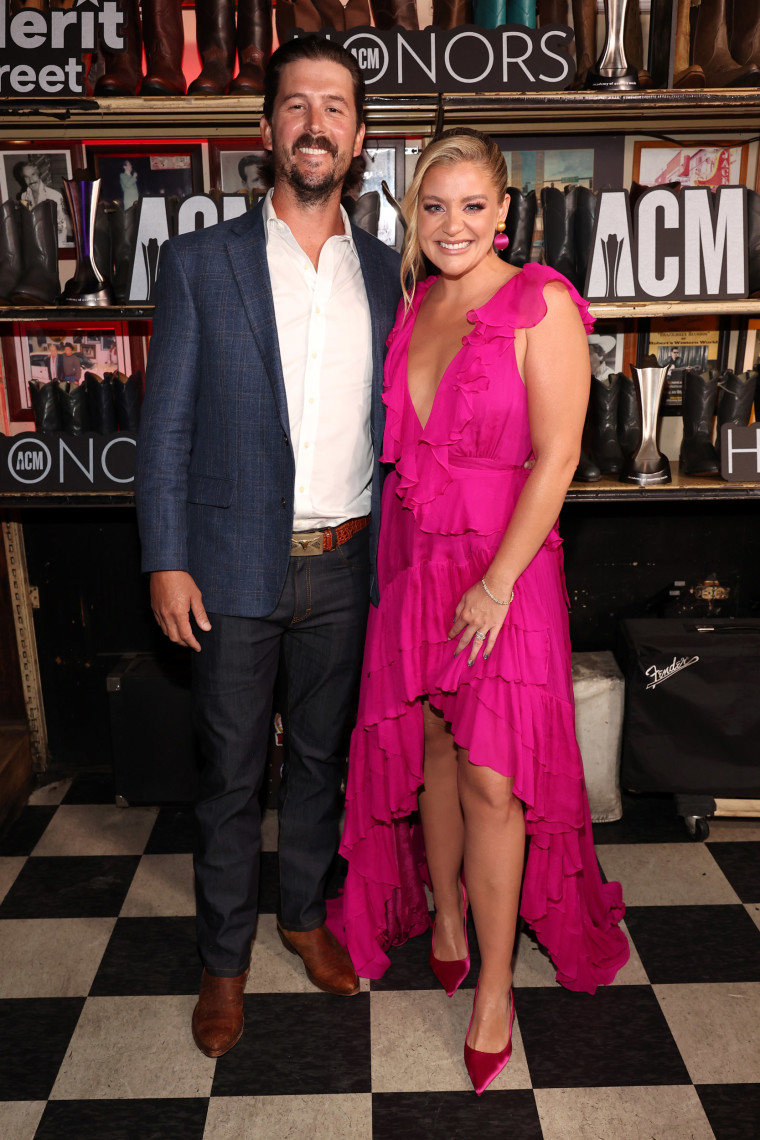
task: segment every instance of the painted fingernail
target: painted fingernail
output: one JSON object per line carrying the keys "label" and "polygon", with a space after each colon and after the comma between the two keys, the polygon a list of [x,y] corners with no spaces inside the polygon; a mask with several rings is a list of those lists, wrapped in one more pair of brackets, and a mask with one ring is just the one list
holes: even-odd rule
{"label": "painted fingernail", "polygon": [[486,652],[483,656],[483,659],[485,662],[488,658],[489,654],[487,653]]}
{"label": "painted fingernail", "polygon": [[474,661],[472,660],[468,660],[468,667],[472,667],[472,666],[474,663]]}

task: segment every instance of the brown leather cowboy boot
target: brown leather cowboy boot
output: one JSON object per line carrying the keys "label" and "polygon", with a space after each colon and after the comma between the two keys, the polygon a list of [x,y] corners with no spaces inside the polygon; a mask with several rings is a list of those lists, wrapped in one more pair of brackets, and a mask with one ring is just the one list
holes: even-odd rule
{"label": "brown leather cowboy boot", "polygon": [[195,0],[196,38],[202,65],[201,73],[189,86],[188,93],[192,95],[224,95],[228,90],[233,73],[235,56],[235,13],[233,0]]}
{"label": "brown leather cowboy boot", "polygon": [[466,24],[473,24],[473,9],[472,0],[433,0],[433,25],[448,30]]}
{"label": "brown leather cowboy boot", "polygon": [[308,979],[320,990],[341,996],[352,996],[359,992],[359,981],[348,953],[340,944],[326,925],[305,932],[285,930],[278,924],[278,934],[283,944],[288,951],[302,958]]}
{"label": "brown leather cowboy boot", "polygon": [[625,15],[624,34],[624,49],[629,65],[635,67],[638,72],[639,87],[643,89],[651,88],[652,84],[651,74],[643,68],[643,41],[639,0],[629,0]]}
{"label": "brown leather cowboy boot", "polygon": [[540,27],[551,23],[568,24],[568,0],[538,0],[538,14]]}
{"label": "brown leather cowboy boot", "polygon": [[194,1041],[201,1052],[212,1058],[222,1056],[236,1044],[242,1034],[244,1025],[243,1004],[243,993],[249,970],[233,978],[211,976],[204,968],[199,996],[192,1018],[192,1030]]}
{"label": "brown leather cowboy boot", "polygon": [[236,39],[239,65],[239,72],[230,85],[230,91],[242,94],[262,94],[264,90],[264,71],[272,51],[272,24],[270,0],[239,0],[238,6]]}
{"label": "brown leather cowboy boot", "polygon": [[417,30],[419,26],[415,0],[370,0],[376,26],[381,29],[387,29],[397,26],[410,30]]}
{"label": "brown leather cowboy boot", "polygon": [[760,66],[760,0],[742,0],[733,4],[733,23],[730,48],[732,57],[740,64],[746,66],[751,65]]}
{"label": "brown leather cowboy boot", "polygon": [[147,71],[140,88],[140,95],[185,95],[186,84],[182,70],[182,57],[184,41],[181,0],[144,0],[142,9],[144,42],[146,51]]}
{"label": "brown leather cowboy boot", "polygon": [[573,21],[575,32],[576,66],[576,75],[573,87],[583,87],[589,70],[597,60],[596,27],[596,0],[572,0]]}
{"label": "brown leather cowboy boot", "polygon": [[744,65],[738,63],[729,53],[726,20],[726,0],[701,0],[698,12],[694,43],[694,61],[703,68],[708,87],[732,87],[743,86],[754,87],[760,84],[760,68],[752,64]]}
{"label": "brown leather cowboy boot", "polygon": [[126,47],[123,52],[103,52],[105,71],[95,83],[95,94],[105,96],[132,96],[136,94],[142,77],[141,65],[142,57],[142,39],[140,13],[138,0],[123,0],[122,9],[126,17],[125,30]]}
{"label": "brown leather cowboy boot", "polygon": [[691,25],[690,20],[691,0],[678,0],[675,53],[674,54],[674,75],[673,84],[674,88],[705,88],[706,80],[703,68],[691,61]]}

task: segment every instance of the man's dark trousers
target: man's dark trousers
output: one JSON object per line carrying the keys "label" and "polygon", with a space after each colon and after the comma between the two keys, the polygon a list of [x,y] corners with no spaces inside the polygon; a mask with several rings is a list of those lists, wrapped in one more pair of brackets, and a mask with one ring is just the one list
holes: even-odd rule
{"label": "man's dark trousers", "polygon": [[279,859],[280,879],[279,921],[286,930],[309,931],[325,922],[324,887],[338,844],[346,715],[359,678],[369,598],[369,530],[364,529],[336,549],[314,556],[291,556],[285,585],[277,607],[267,618],[232,617],[210,613],[211,632],[196,631],[202,651],[193,655],[193,704],[204,761],[201,796],[196,808],[201,842],[195,861],[198,939],[201,956],[209,974],[235,977],[247,968],[257,915],[261,836],[259,793],[265,774],[268,738],[272,728],[272,694],[278,667],[284,669],[286,700],[282,711],[286,747],[280,807]]}

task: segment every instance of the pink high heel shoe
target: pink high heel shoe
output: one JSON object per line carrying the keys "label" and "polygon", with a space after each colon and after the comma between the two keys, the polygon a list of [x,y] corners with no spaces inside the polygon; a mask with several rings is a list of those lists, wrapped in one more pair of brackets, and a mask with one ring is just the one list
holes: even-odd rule
{"label": "pink high heel shoe", "polygon": [[429,960],[430,967],[449,997],[451,997],[464,980],[469,972],[471,962],[467,934],[467,898],[464,883],[462,883],[462,891],[464,907],[464,935],[467,953],[464,959],[444,961],[436,958],[433,950],[435,935],[435,920],[433,923],[431,945]]}
{"label": "pink high heel shoe", "polygon": [[476,1093],[479,1097],[487,1087],[505,1067],[511,1058],[512,1050],[512,1028],[514,1017],[514,999],[512,987],[509,995],[510,1007],[509,1030],[509,1037],[508,1042],[504,1050],[495,1053],[476,1050],[470,1047],[467,1042],[474,1015],[474,1010],[478,994],[478,986],[476,986],[472,1012],[464,1044],[464,1062]]}

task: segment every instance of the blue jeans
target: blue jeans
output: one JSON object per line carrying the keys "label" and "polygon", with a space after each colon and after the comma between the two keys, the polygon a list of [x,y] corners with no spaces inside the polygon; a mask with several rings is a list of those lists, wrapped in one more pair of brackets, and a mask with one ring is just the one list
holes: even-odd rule
{"label": "blue jeans", "polygon": [[369,596],[369,529],[365,529],[337,549],[312,557],[291,557],[283,592],[275,610],[263,619],[210,614],[211,632],[195,631],[202,649],[193,655],[193,706],[203,757],[200,798],[196,806],[201,842],[195,861],[198,944],[207,972],[217,976],[236,976],[247,968],[256,923],[261,841],[259,793],[265,774],[275,680],[280,668],[286,696],[282,713],[285,735],[285,760],[279,810],[280,922],[284,928],[302,932],[317,928],[325,921],[324,886],[338,847],[346,717],[360,672]]}

